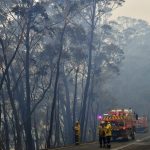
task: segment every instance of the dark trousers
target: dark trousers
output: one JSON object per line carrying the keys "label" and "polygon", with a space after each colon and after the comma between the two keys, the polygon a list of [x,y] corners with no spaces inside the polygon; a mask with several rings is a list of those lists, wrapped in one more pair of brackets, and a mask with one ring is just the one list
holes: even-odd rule
{"label": "dark trousers", "polygon": [[112,147],[111,146],[110,142],[111,138],[111,136],[106,136],[106,143],[108,148]]}
{"label": "dark trousers", "polygon": [[79,145],[80,141],[80,136],[81,135],[75,134],[75,144],[78,145]]}
{"label": "dark trousers", "polygon": [[99,143],[101,148],[103,144],[104,147],[106,142],[106,141],[104,136],[100,136],[99,134]]}

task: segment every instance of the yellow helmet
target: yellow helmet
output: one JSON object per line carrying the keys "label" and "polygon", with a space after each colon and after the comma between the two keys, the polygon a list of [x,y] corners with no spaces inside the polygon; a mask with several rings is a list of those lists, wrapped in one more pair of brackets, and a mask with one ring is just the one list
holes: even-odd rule
{"label": "yellow helmet", "polygon": [[79,120],[78,122],[77,120],[75,124],[79,124]]}
{"label": "yellow helmet", "polygon": [[103,124],[106,122],[104,121],[99,122],[102,124]]}

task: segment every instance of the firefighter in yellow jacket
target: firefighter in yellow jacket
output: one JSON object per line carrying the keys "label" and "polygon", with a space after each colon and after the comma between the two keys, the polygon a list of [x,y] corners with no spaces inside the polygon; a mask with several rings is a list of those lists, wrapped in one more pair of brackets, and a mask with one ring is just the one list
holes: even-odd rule
{"label": "firefighter in yellow jacket", "polygon": [[75,123],[74,130],[75,140],[75,144],[78,145],[80,144],[80,123],[78,121]]}
{"label": "firefighter in yellow jacket", "polygon": [[107,148],[111,148],[111,143],[110,143],[112,135],[112,127],[109,121],[108,123],[106,120],[106,122],[105,129],[106,133],[105,137],[106,135],[106,140]]}
{"label": "firefighter in yellow jacket", "polygon": [[106,135],[105,128],[104,124],[105,126],[104,122],[101,122],[99,125],[98,130],[99,128],[99,140],[100,148],[105,147],[106,140],[105,135]]}

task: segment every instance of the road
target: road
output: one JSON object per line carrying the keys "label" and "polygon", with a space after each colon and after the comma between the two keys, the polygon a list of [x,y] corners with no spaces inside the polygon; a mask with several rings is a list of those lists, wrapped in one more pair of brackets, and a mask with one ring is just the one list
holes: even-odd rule
{"label": "road", "polygon": [[[150,133],[139,133],[141,134],[136,134],[136,139],[134,140],[124,141],[120,141],[112,142],[112,146],[111,150],[150,150]],[[82,144],[78,146],[73,146],[60,148],[54,149],[57,150],[104,150],[104,149],[106,150],[106,148],[100,148],[98,142],[92,142],[94,143]]]}

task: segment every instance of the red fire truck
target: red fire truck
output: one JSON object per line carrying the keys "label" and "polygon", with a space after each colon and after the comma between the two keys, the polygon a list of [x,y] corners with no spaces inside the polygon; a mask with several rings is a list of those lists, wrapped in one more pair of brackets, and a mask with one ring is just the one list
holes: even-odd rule
{"label": "red fire truck", "polygon": [[137,133],[141,133],[148,132],[148,121],[147,116],[141,116],[143,117],[138,117],[138,120],[136,122],[136,131]]}
{"label": "red fire truck", "polygon": [[101,117],[100,121],[107,121],[111,123],[112,127],[112,138],[113,140],[120,139],[135,139],[135,133],[136,119],[136,115],[134,111],[133,113],[133,110],[129,108],[130,109],[113,109],[108,112]]}

